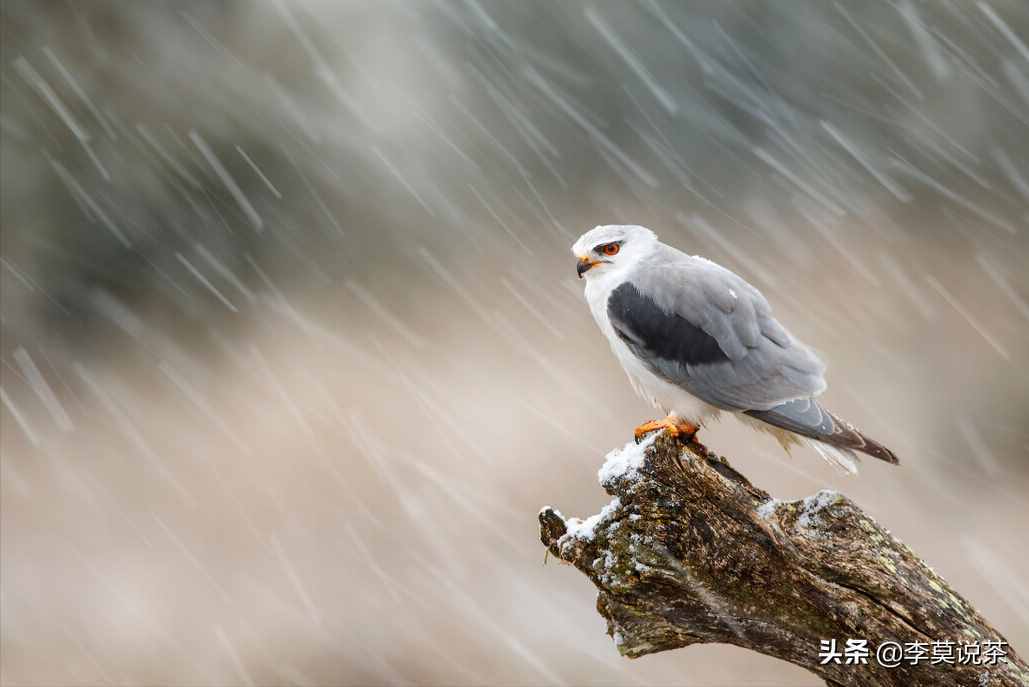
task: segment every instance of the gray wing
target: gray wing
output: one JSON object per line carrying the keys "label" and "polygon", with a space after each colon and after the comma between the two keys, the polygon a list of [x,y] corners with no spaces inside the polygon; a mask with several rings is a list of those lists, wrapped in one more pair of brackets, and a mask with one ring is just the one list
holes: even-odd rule
{"label": "gray wing", "polygon": [[769,304],[759,291],[735,274],[707,260],[686,255],[668,246],[641,265],[627,281],[613,291],[607,305],[608,315],[617,334],[651,371],[708,403],[727,410],[767,410],[793,399],[815,397],[825,389],[824,365],[812,351],[792,337],[773,317]]}
{"label": "gray wing", "polygon": [[769,410],[750,410],[744,411],[749,415],[770,424],[847,451],[858,451],[892,464],[899,464],[899,459],[893,452],[882,444],[868,437],[852,425],[826,409],[815,399],[797,399],[777,406]]}

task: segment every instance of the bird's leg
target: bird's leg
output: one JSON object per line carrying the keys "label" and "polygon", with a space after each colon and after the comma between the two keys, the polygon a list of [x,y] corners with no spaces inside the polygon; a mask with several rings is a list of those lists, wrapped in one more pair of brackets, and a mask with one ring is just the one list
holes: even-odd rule
{"label": "bird's leg", "polygon": [[684,419],[678,419],[677,427],[679,434],[678,436],[687,442],[693,441],[694,437],[700,429],[699,425]]}
{"label": "bird's leg", "polygon": [[638,444],[649,433],[660,430],[668,431],[673,438],[677,438],[687,443],[691,441],[699,429],[697,425],[674,415],[669,415],[663,419],[649,421],[636,427],[634,431],[635,439]]}

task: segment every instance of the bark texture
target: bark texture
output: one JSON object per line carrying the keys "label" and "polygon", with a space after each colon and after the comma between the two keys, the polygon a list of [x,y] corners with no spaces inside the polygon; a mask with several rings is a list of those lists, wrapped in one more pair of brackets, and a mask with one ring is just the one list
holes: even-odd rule
{"label": "bark texture", "polygon": [[[1006,661],[992,666],[920,663],[887,667],[876,662],[875,649],[880,643],[952,641],[958,644],[1005,639],[967,602],[914,553],[843,495],[828,490],[793,503],[776,501],[699,443],[683,444],[663,434],[638,451],[633,447],[611,454],[601,473],[601,484],[615,499],[599,514],[584,521],[566,518],[549,506],[539,513],[541,540],[551,554],[581,570],[599,589],[597,606],[620,653],[631,658],[699,643],[730,643],[791,662],[818,674],[830,685],[867,686],[984,686],[1023,687],[1029,684],[1029,668],[1008,645]],[[819,664],[819,640],[836,638],[841,646],[847,638],[868,639],[872,652],[866,665]]]}

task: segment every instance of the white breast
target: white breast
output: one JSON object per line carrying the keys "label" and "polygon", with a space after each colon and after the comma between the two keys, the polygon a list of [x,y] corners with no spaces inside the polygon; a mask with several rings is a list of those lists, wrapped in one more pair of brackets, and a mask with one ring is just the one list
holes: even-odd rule
{"label": "white breast", "polygon": [[697,423],[720,413],[718,409],[691,395],[686,390],[655,375],[629,348],[616,333],[608,317],[607,304],[611,291],[621,283],[620,279],[595,279],[588,282],[585,289],[586,299],[595,320],[611,346],[613,352],[626,373],[635,391],[645,400],[663,412]]}

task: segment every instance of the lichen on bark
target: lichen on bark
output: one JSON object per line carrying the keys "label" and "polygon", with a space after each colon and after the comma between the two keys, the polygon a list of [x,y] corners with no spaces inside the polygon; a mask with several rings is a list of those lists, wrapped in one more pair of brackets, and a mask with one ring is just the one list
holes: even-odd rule
{"label": "lichen on bark", "polygon": [[[875,686],[963,685],[1029,686],[1029,667],[1007,646],[1007,661],[992,666],[921,663],[888,667],[876,662],[873,648],[884,641],[909,642],[953,641],[959,643],[1005,640],[988,622],[915,554],[845,496],[828,490],[798,501],[780,502],[752,484],[723,459],[696,442],[685,445],[665,434],[611,453],[600,472],[601,484],[614,499],[598,514],[582,522],[547,506],[539,514],[541,540],[550,553],[584,573],[598,587],[597,611],[604,617],[619,653],[631,658],[699,643],[726,642],[771,655],[811,670],[832,685]],[[820,640],[867,639],[873,651],[866,665],[820,664]]]}

